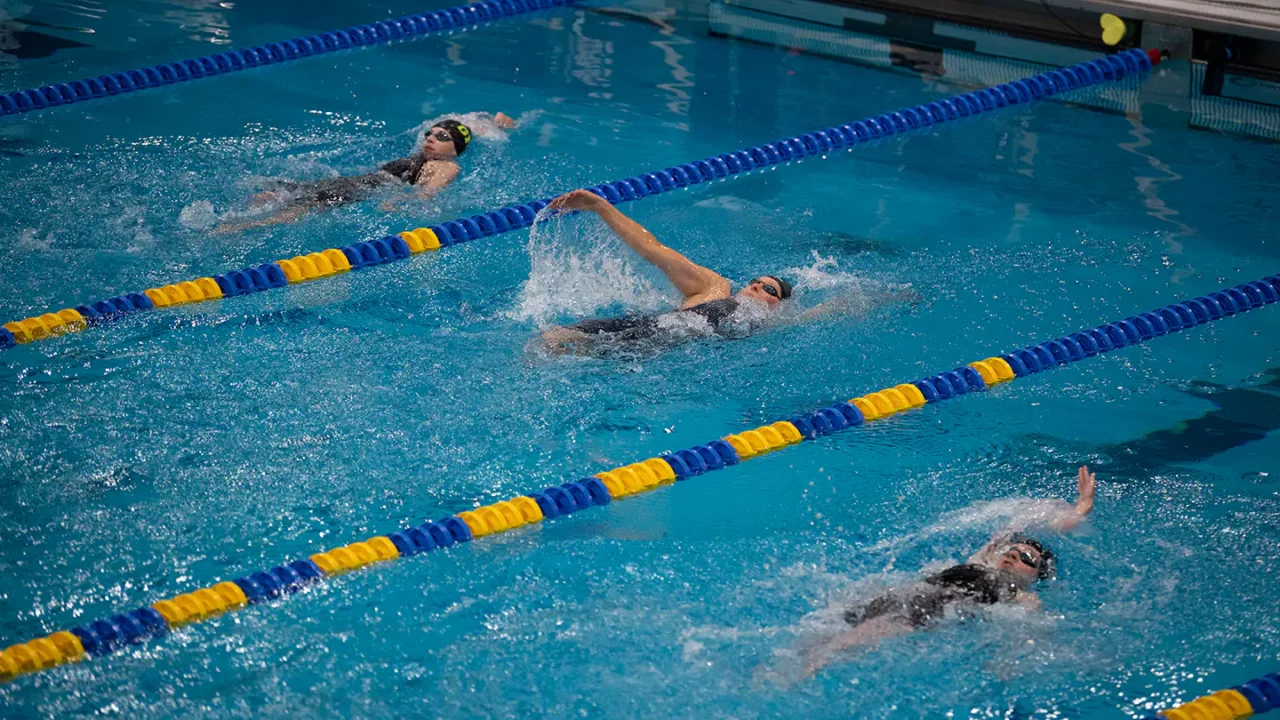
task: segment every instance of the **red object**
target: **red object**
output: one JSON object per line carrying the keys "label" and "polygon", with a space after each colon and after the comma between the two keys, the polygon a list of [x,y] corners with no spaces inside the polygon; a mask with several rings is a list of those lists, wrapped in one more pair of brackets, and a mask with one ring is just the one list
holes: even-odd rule
{"label": "red object", "polygon": [[1147,51],[1147,54],[1153,66],[1159,65],[1162,60],[1162,52],[1158,49],[1153,48]]}

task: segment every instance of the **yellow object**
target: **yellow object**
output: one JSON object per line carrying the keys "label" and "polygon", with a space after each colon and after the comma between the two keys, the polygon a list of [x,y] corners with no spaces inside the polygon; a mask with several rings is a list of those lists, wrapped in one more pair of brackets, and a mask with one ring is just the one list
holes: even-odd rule
{"label": "yellow object", "polygon": [[510,527],[506,520],[500,512],[489,506],[482,506],[473,512],[482,519],[492,533],[507,531]]}
{"label": "yellow object", "polygon": [[787,443],[790,444],[801,441],[804,438],[797,428],[789,421],[778,421],[770,426],[776,429]]}
{"label": "yellow object", "polygon": [[644,464],[654,472],[660,483],[670,482],[675,480],[676,476],[674,471],[666,461],[660,458],[651,458],[644,461]]}
{"label": "yellow object", "polygon": [[222,582],[212,587],[212,590],[220,595],[224,601],[227,607],[239,607],[247,604],[248,601],[241,588],[233,582]]}
{"label": "yellow object", "polygon": [[38,638],[25,644],[37,658],[39,665],[41,669],[52,667],[60,663],[61,658],[61,654],[55,646],[45,638]]}
{"label": "yellow object", "polygon": [[203,277],[195,280],[194,283],[203,292],[205,299],[215,299],[222,298],[224,295],[221,289],[218,285],[216,281],[208,277]]}
{"label": "yellow object", "polygon": [[177,284],[177,285],[187,297],[189,301],[195,302],[205,300],[206,296],[202,288],[198,286],[195,282],[189,281],[184,281]]}
{"label": "yellow object", "polygon": [[350,263],[344,254],[339,249],[327,249],[320,254],[328,260],[335,272],[345,272],[351,269]]}
{"label": "yellow object", "polygon": [[905,384],[897,385],[894,389],[900,392],[907,400],[910,407],[921,407],[928,403],[927,401],[917,386],[913,384],[907,383]]}
{"label": "yellow object", "polygon": [[33,339],[25,327],[18,322],[8,322],[3,327],[14,335],[16,341],[21,344],[30,343]]}
{"label": "yellow object", "polygon": [[201,599],[191,594],[183,594],[173,598],[174,604],[181,608],[187,615],[187,622],[199,620],[211,612],[214,608],[208,608]]}
{"label": "yellow object", "polygon": [[435,233],[431,230],[427,228],[418,228],[412,231],[402,232],[398,234],[408,244],[411,251],[416,254],[427,250],[435,250],[440,249],[441,245]]}
{"label": "yellow object", "polygon": [[66,324],[64,320],[55,314],[47,313],[39,317],[40,320],[51,335],[56,334],[61,334],[66,332]]}
{"label": "yellow object", "polygon": [[984,360],[983,362],[993,369],[1000,381],[1008,381],[1014,379],[1016,376],[1010,365],[1003,359],[999,357],[992,357]]}
{"label": "yellow object", "polygon": [[729,435],[721,438],[733,447],[741,460],[745,460],[755,456],[757,454],[751,447],[748,441],[738,435]]}
{"label": "yellow object", "polygon": [[385,561],[394,559],[399,557],[399,552],[389,538],[382,536],[376,536],[365,541],[366,545],[374,550],[378,561]]}
{"label": "yellow object", "polygon": [[739,434],[740,437],[749,443],[751,448],[756,454],[760,454],[766,452],[770,449],[769,443],[765,439],[760,433],[753,430],[748,430]]}
{"label": "yellow object", "polygon": [[78,637],[67,631],[59,631],[48,636],[48,638],[61,652],[65,662],[69,662],[74,661],[84,656],[85,654],[82,644]]}
{"label": "yellow object", "polygon": [[1211,696],[1222,701],[1237,718],[1247,718],[1253,714],[1253,708],[1247,699],[1239,692],[1233,689],[1227,689],[1215,693]]}
{"label": "yellow object", "polygon": [[16,669],[15,674],[33,672],[39,669],[39,663],[35,654],[25,645],[13,645],[2,652]]}
{"label": "yellow object", "polygon": [[625,467],[620,467],[611,471],[619,480],[622,484],[627,494],[630,495],[642,492],[645,488],[633,471]]}
{"label": "yellow object", "polygon": [[283,259],[276,261],[276,264],[282,271],[290,284],[301,282],[305,279],[300,269],[296,263],[291,260]]}
{"label": "yellow object", "polygon": [[185,617],[185,613],[173,603],[168,600],[160,600],[150,606],[159,613],[166,621],[170,628],[174,628],[181,624]]}
{"label": "yellow object", "polygon": [[659,483],[658,476],[643,463],[637,463],[626,466],[626,469],[632,472],[643,489],[648,490],[656,487]]}
{"label": "yellow object", "polygon": [[502,515],[508,527],[513,528],[519,527],[525,524],[522,514],[509,501],[501,501],[490,506],[496,511]]}
{"label": "yellow object", "polygon": [[787,443],[778,430],[771,425],[761,425],[752,432],[758,433],[760,437],[763,437],[765,442],[769,443],[769,450],[776,450],[781,447],[786,447]]}
{"label": "yellow object", "polygon": [[1210,695],[1196,699],[1172,709],[1161,711],[1159,714],[1171,720],[1236,720],[1249,717],[1253,714],[1253,708],[1245,697],[1235,690],[1223,690]]}
{"label": "yellow object", "polygon": [[328,555],[332,558],[340,570],[351,570],[360,567],[361,563],[354,553],[347,547],[340,547],[329,551]]}
{"label": "yellow object", "polygon": [[627,495],[625,487],[617,477],[612,473],[607,471],[598,473],[594,476],[601,481],[609,492],[612,499],[619,499]]}
{"label": "yellow object", "polygon": [[521,496],[508,501],[520,511],[526,523],[539,522],[543,520],[543,514],[535,501],[527,496]]}
{"label": "yellow object", "polygon": [[208,616],[222,613],[227,609],[228,605],[227,601],[219,594],[210,588],[202,588],[191,593],[204,607]]}
{"label": "yellow object", "polygon": [[857,397],[848,402],[858,408],[866,421],[876,420],[882,415],[871,402],[865,397]]}
{"label": "yellow object", "polygon": [[358,567],[373,563],[378,560],[378,554],[365,542],[356,542],[345,547],[352,552],[359,561]]}
{"label": "yellow object", "polygon": [[875,392],[864,397],[873,405],[880,416],[887,416],[892,414],[896,411],[893,402],[887,397],[880,392]]}
{"label": "yellow object", "polygon": [[492,532],[483,519],[474,512],[470,511],[466,511],[456,514],[468,527],[471,531],[473,537],[482,537]]}
{"label": "yellow object", "polygon": [[317,277],[322,277],[334,274],[336,271],[328,257],[320,253],[314,253],[307,256],[312,262],[317,271]]}
{"label": "yellow object", "polygon": [[289,261],[299,270],[301,276],[304,281],[314,279],[321,276],[317,264],[311,256],[296,256]]}
{"label": "yellow object", "polygon": [[329,575],[335,574],[339,568],[335,560],[326,553],[318,553],[310,556],[309,558],[324,574]]}
{"label": "yellow object", "polygon": [[59,311],[57,315],[65,322],[68,332],[76,332],[84,329],[88,325],[82,316],[78,311],[68,308]]}
{"label": "yellow object", "polygon": [[989,386],[996,384],[1000,381],[996,370],[983,361],[977,361],[969,364],[982,378],[985,384]]}
{"label": "yellow object", "polygon": [[903,394],[895,388],[887,388],[877,393],[887,398],[890,402],[894,412],[900,412],[910,408],[911,404]]}
{"label": "yellow object", "polygon": [[1100,25],[1102,29],[1102,39],[1105,44],[1109,46],[1116,46],[1124,37],[1127,30],[1126,23],[1121,18],[1109,13],[1105,13],[1100,16]]}
{"label": "yellow object", "polygon": [[163,291],[158,288],[152,288],[144,291],[144,293],[152,302],[156,308],[168,307],[171,303],[168,297]]}
{"label": "yellow object", "polygon": [[169,285],[159,288],[168,298],[173,305],[183,304],[192,301],[181,288],[176,285]]}
{"label": "yellow object", "polygon": [[41,319],[37,317],[32,317],[21,321],[21,325],[25,328],[30,337],[35,341],[48,336],[48,330]]}

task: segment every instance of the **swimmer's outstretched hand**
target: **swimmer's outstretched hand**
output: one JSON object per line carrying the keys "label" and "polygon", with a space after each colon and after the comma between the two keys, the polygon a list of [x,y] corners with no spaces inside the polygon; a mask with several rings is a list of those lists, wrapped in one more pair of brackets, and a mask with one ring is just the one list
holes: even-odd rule
{"label": "swimmer's outstretched hand", "polygon": [[496,112],[493,117],[493,121],[496,126],[503,129],[511,129],[515,127],[516,123],[514,119],[502,112]]}
{"label": "swimmer's outstretched hand", "polygon": [[1090,472],[1087,466],[1081,466],[1077,474],[1078,497],[1073,510],[1065,510],[1060,518],[1050,523],[1050,527],[1060,531],[1068,531],[1077,527],[1093,509],[1096,487],[1096,475]]}
{"label": "swimmer's outstretched hand", "polygon": [[1096,487],[1096,475],[1090,472],[1087,466],[1081,466],[1078,472],[1078,499],[1076,505],[1076,513],[1082,517],[1087,515],[1091,512],[1094,502]]}
{"label": "swimmer's outstretched hand", "polygon": [[563,212],[579,210],[596,212],[609,205],[607,201],[590,191],[579,189],[560,196],[551,201],[549,207]]}

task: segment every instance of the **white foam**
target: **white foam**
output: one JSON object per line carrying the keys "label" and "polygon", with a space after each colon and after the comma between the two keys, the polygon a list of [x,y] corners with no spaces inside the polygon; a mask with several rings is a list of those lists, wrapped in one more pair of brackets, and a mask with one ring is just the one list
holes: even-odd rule
{"label": "white foam", "polygon": [[182,209],[179,216],[179,222],[188,229],[195,230],[208,230],[215,226],[218,219],[212,203],[206,200],[201,200],[191,203]]}
{"label": "white foam", "polygon": [[533,322],[540,327],[552,324],[556,319],[590,317],[620,305],[625,310],[649,312],[673,309],[679,303],[673,290],[668,287],[660,288],[637,267],[649,268],[644,260],[637,257],[593,214],[583,213],[573,216],[556,215],[545,209],[531,230],[527,248],[530,260],[530,276],[522,285],[515,306],[508,315],[514,319]]}

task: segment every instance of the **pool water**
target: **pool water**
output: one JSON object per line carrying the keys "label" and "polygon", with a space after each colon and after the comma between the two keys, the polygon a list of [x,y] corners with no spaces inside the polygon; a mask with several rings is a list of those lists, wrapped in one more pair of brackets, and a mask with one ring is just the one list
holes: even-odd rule
{"label": "pool water", "polygon": [[[130,317],[109,327],[22,346],[0,354],[0,640],[5,646],[317,552],[694,444],[1271,273],[1280,268],[1274,205],[1280,158],[1274,145],[1147,125],[1144,119],[1043,102],[623,207],[664,241],[740,284],[765,271],[796,279],[798,305],[840,302],[841,313],[735,340],[711,340],[611,359],[545,357],[530,346],[547,323],[672,306],[676,295],[588,217],[580,216],[299,287]],[[846,432],[588,512],[360,572],[100,658],[0,685],[3,715],[458,717],[1117,717],[1141,715],[1276,669],[1280,639],[1274,567],[1280,556],[1280,347],[1270,307]],[[560,8],[441,38],[353,52],[7,119],[0,126],[5,181],[0,190],[0,313],[8,319],[376,237],[945,97],[965,89],[708,35],[704,3],[635,3],[612,9]],[[797,677],[798,648],[836,626],[846,604],[966,557],[1035,498],[1074,498],[1074,469],[1085,462],[1099,472],[1097,509],[1079,533],[1047,538],[1061,559],[1060,578],[1039,589],[1046,613],[997,610],[988,622],[952,623],[846,656],[809,680]],[[211,38],[240,46],[416,11],[406,2],[314,11],[306,4],[180,4],[198,20],[160,22],[176,5],[138,0],[93,21],[90,48],[60,50],[0,75],[11,90],[209,52]],[[257,177],[315,178],[362,171],[408,151],[422,122],[445,114],[499,109],[523,120],[508,137],[481,140],[461,159],[465,177],[434,201],[384,212],[378,199],[273,228],[218,235],[209,226],[243,212]]]}

